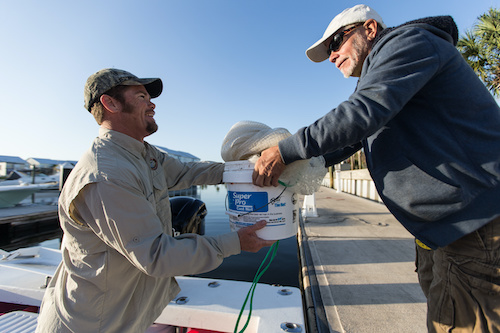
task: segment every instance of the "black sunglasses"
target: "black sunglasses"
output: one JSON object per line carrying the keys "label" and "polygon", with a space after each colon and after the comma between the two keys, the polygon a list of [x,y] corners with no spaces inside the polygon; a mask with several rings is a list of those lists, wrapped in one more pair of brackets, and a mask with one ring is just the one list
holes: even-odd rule
{"label": "black sunglasses", "polygon": [[340,48],[343,42],[345,36],[355,29],[364,24],[361,23],[341,31],[333,36],[328,48],[328,56],[330,56],[331,52],[337,52]]}

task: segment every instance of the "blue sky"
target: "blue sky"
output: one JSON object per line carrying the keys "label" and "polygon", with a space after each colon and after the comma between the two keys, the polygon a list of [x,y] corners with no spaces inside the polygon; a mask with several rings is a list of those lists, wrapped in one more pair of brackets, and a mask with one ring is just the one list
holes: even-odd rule
{"label": "blue sky", "polygon": [[[146,139],[150,143],[190,153],[204,160],[222,161],[220,150],[223,139],[233,124],[245,120],[257,121],[272,127],[284,127],[292,133],[310,124],[343,101],[354,90],[356,79],[345,79],[330,62],[312,63],[305,55],[305,50],[320,38],[332,18],[344,9],[363,2],[331,0],[238,0],[49,1],[0,0],[0,41],[2,48],[0,65],[1,155],[69,160],[78,160],[98,133],[98,126],[92,116],[83,108],[83,86],[88,76],[102,68],[113,67],[127,70],[141,77],[160,77],[164,84],[163,94],[154,100],[159,131]],[[500,0],[442,0],[388,1],[364,1],[381,15],[388,27],[426,16],[451,15],[455,19],[461,35],[472,27],[477,17],[492,7],[500,8]]]}

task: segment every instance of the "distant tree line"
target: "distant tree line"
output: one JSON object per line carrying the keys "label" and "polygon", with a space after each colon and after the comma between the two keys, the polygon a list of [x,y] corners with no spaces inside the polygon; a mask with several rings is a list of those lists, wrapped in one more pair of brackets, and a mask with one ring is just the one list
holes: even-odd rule
{"label": "distant tree line", "polygon": [[457,47],[465,59],[479,77],[485,84],[492,94],[496,97],[500,97],[500,10],[491,7],[488,12],[483,14],[478,17],[476,22],[472,29],[466,31],[464,36],[459,39]]}

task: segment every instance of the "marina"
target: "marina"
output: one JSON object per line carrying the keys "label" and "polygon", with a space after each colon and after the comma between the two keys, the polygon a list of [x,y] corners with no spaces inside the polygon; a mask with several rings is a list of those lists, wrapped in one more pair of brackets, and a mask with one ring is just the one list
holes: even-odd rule
{"label": "marina", "polygon": [[[305,326],[303,332],[425,332],[426,301],[420,289],[414,269],[414,241],[410,234],[392,217],[383,204],[322,186],[315,194],[313,202],[308,201],[309,208],[314,207],[314,214],[302,217],[298,236],[280,241],[276,257],[260,280],[263,285],[287,286],[301,291],[303,301]],[[222,265],[213,271],[193,277],[197,278],[251,282],[268,249],[264,249],[257,253],[245,253],[227,258]],[[227,190],[226,185],[199,187],[195,196],[206,204],[208,213],[205,218],[207,236],[230,231],[228,217],[225,213]],[[60,242],[58,236],[25,245],[39,245],[58,249]],[[303,202],[312,198],[299,196],[299,205],[304,209]],[[275,332],[287,332],[279,329]]]}
{"label": "marina", "polygon": [[[4,2],[4,14],[3,108],[5,114],[0,161],[0,333],[34,333],[40,331],[159,333],[413,333],[441,331],[500,331],[500,205],[500,79],[500,11],[498,1],[452,2],[371,2],[370,6],[336,1],[303,2],[223,1],[190,3],[185,1],[113,2],[83,2]],[[172,190],[193,184],[223,184]],[[193,153],[157,146],[155,142]]]}
{"label": "marina", "polygon": [[[264,249],[258,253],[246,253],[226,259],[236,258],[240,260],[226,261],[217,270],[198,276],[178,278],[182,291],[178,298],[183,298],[169,305],[169,309],[156,322],[159,326],[166,324],[187,327],[200,327],[215,332],[230,332],[238,317],[239,312],[259,265],[269,249]],[[280,244],[278,255],[255,289],[252,317],[245,332],[266,332],[281,331],[281,324],[286,325],[287,329],[300,327],[305,333],[305,322],[303,314],[302,297],[299,285],[296,240],[293,236],[290,241]],[[32,263],[24,262],[25,267],[21,267],[23,278],[5,271],[6,265],[0,261],[1,280],[0,284],[1,296],[0,301],[11,303],[18,303],[38,307],[44,294],[39,288],[47,276],[51,276],[59,260],[57,259],[40,273],[34,272],[32,287],[25,287],[32,279],[25,275],[27,269],[37,268],[40,262],[48,263],[60,247],[60,238],[48,238],[47,240],[31,243],[18,244],[19,250],[13,248],[13,252],[41,249],[39,253],[32,255],[22,253],[18,258],[34,260]],[[206,227],[205,234],[214,235],[230,231],[224,207],[227,193],[225,185],[200,188],[196,191],[195,197],[203,200],[207,206]],[[216,282],[219,286],[217,289],[207,288],[207,284]],[[19,288],[28,288],[22,294],[30,295],[19,298]],[[295,259],[294,265],[283,264],[291,258]],[[247,317],[245,313],[242,318],[241,328]],[[33,322],[32,315],[23,318]],[[184,298],[189,300],[188,304],[181,303]],[[28,205],[22,210],[25,214],[28,207],[33,205]],[[14,276],[13,280],[8,281],[8,276]],[[25,281],[20,287],[19,280]],[[173,201],[183,197],[174,197]],[[281,310],[286,305],[287,311]],[[272,329],[276,325],[276,330]]]}

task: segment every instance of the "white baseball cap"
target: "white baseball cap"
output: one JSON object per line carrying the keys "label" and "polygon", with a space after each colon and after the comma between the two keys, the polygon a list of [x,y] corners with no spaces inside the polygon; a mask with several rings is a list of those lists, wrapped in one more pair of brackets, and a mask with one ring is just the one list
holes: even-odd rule
{"label": "white baseball cap", "polygon": [[328,48],[322,43],[326,40],[341,28],[354,23],[364,22],[370,19],[373,19],[384,28],[386,28],[381,16],[373,9],[366,5],[361,4],[350,8],[346,9],[339,14],[331,21],[323,35],[323,37],[310,47],[306,52],[307,57],[314,62],[321,62],[328,59]]}

